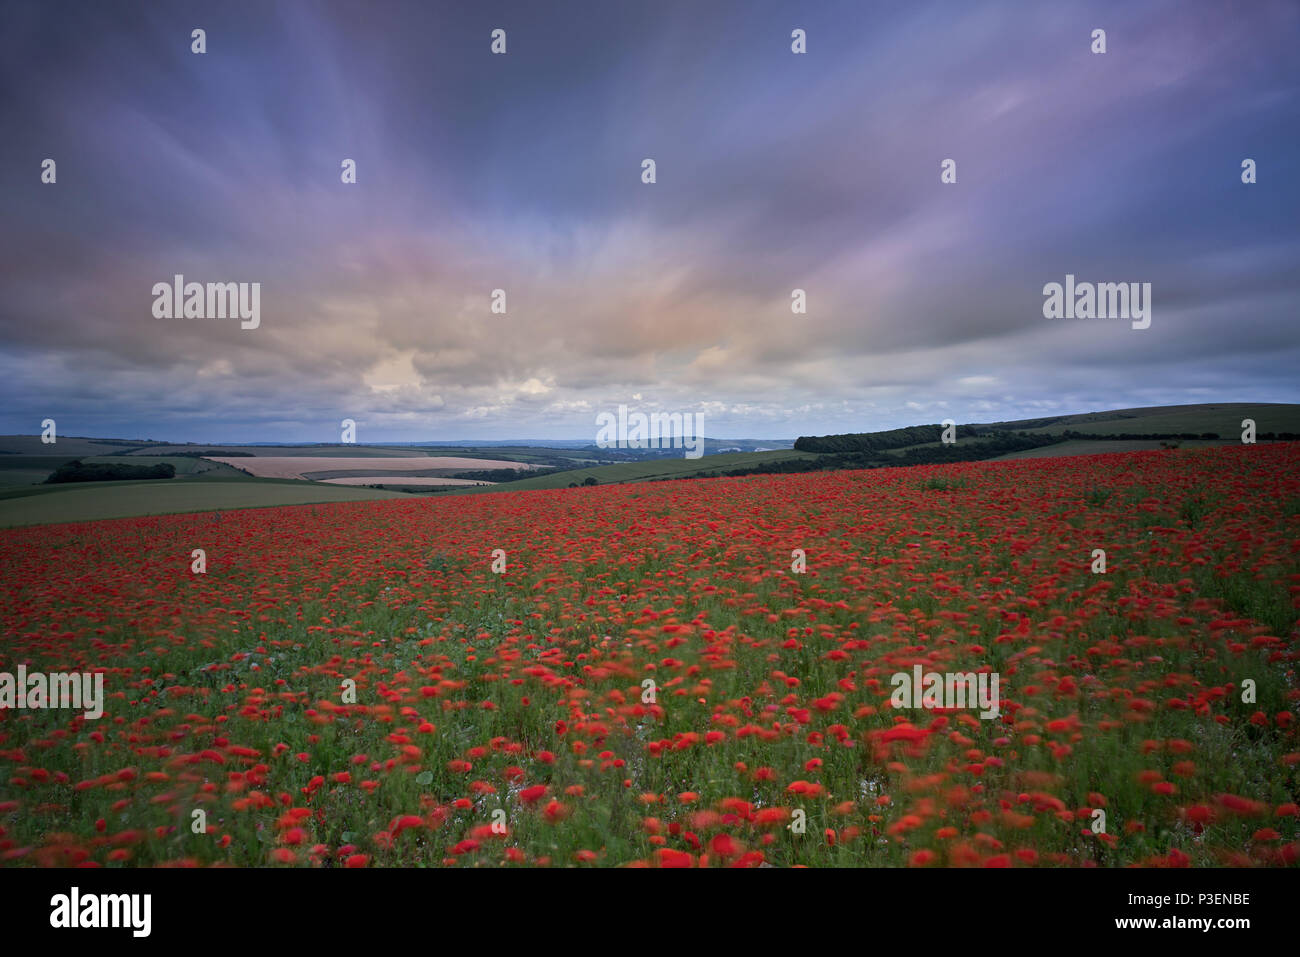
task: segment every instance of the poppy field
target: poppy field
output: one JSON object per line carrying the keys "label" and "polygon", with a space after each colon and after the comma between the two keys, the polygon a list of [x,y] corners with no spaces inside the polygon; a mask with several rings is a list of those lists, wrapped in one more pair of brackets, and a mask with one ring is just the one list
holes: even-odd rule
{"label": "poppy field", "polygon": [[[105,713],[13,708],[0,711],[0,860],[6,866],[1047,866],[1295,866],[1300,859],[1297,610],[1300,606],[1300,445],[1277,444],[1050,459],[694,480],[447,498],[323,504],[0,530],[0,670],[103,672]],[[919,665],[930,671],[998,675],[999,714],[983,719],[976,708],[894,707],[890,677]]]}

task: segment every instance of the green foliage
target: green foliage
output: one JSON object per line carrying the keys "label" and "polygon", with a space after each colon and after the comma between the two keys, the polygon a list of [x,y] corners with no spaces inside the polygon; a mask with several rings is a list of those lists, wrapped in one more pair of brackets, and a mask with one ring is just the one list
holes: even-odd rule
{"label": "green foliage", "polygon": [[59,466],[45,481],[45,484],[57,484],[61,483],[161,479],[172,479],[176,473],[175,467],[167,463],[161,463],[150,466],[138,466],[122,464],[86,463],[78,459]]}
{"label": "green foliage", "polygon": [[1104,507],[1113,494],[1113,489],[1097,488],[1091,488],[1085,494],[1085,500],[1090,506],[1097,507]]}
{"label": "green foliage", "polygon": [[920,483],[917,487],[923,490],[932,490],[947,491],[967,489],[970,483],[965,479],[956,479],[943,476],[931,476]]}
{"label": "green foliage", "polygon": [[1215,504],[1202,495],[1195,495],[1183,501],[1179,510],[1180,518],[1192,528],[1198,527],[1205,516],[1214,510]]}
{"label": "green foliage", "polygon": [[[876,452],[941,441],[943,425],[931,424],[871,433],[861,433],[818,436],[800,436],[793,445],[796,451],[830,453],[859,452]],[[968,426],[958,426],[957,437],[973,434]]]}
{"label": "green foliage", "polygon": [[560,471],[562,469],[522,469],[501,468],[493,469],[459,471],[450,476],[459,479],[497,483],[506,483],[528,478]]}

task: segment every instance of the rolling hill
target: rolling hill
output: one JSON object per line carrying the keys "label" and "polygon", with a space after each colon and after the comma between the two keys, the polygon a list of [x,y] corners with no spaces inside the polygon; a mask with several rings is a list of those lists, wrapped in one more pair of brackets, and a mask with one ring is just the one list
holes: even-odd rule
{"label": "rolling hill", "polygon": [[[1273,403],[1211,403],[1126,409],[961,425],[954,446],[939,442],[940,426],[932,424],[876,432],[800,438],[795,447],[709,454],[693,460],[678,456],[592,464],[627,452],[586,447],[498,446],[360,446],[354,445],[230,446],[180,445],[137,440],[60,437],[56,446],[42,444],[38,436],[0,436],[0,526],[223,509],[426,495],[468,495],[772,472],[866,469],[936,462],[1052,457],[1138,451],[1172,445],[1191,447],[1240,443],[1242,419],[1254,419],[1259,442],[1300,438],[1300,405]],[[361,487],[310,481],[310,477],[350,476],[349,470],[315,470],[305,479],[258,478],[241,466],[240,453],[254,457],[367,458],[376,461],[375,476],[402,471],[394,460],[453,454],[485,469],[514,462],[549,468],[546,473],[489,485]],[[38,485],[58,466],[77,457],[90,462],[121,462],[124,458],[172,463],[178,473],[170,480],[79,483],[58,486]],[[226,464],[199,456],[208,451],[216,457],[232,456]],[[712,448],[726,447],[725,440],[710,440]]]}

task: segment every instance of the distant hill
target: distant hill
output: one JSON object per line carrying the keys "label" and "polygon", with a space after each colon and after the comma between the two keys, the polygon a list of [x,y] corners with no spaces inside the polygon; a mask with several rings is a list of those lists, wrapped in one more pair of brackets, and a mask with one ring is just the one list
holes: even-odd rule
{"label": "distant hill", "polygon": [[[1123,452],[1178,446],[1186,448],[1240,442],[1242,419],[1254,419],[1258,442],[1300,439],[1300,405],[1273,403],[1211,403],[1091,412],[956,426],[956,443],[942,443],[942,424],[926,424],[874,432],[802,437],[794,442],[707,439],[703,458],[687,459],[680,451],[600,449],[588,444],[560,448],[534,445],[437,446],[437,453],[498,461],[483,463],[486,470],[508,460],[540,468],[511,481],[511,470],[466,472],[459,477],[499,482],[494,485],[446,487],[433,486],[349,487],[292,479],[260,478],[202,456],[359,456],[373,459],[380,474],[396,459],[427,454],[432,445],[370,446],[347,445],[235,446],[59,436],[56,445],[44,445],[38,436],[0,436],[0,526],[264,505],[432,495],[480,494],[695,478],[846,469],[868,469],[934,463]],[[168,464],[175,470],[173,479],[40,485],[54,471],[74,459],[93,464]]]}
{"label": "distant hill", "polygon": [[[1243,419],[1254,419],[1258,437],[1300,438],[1300,405],[1273,403],[1216,403],[1127,409],[996,422],[962,424],[957,427],[957,440],[993,438],[1011,433],[1057,438],[1061,443],[1079,436],[1120,441],[1137,439],[1239,441]],[[863,433],[800,437],[795,443],[795,450],[815,452],[878,452],[919,447],[940,442],[941,425],[931,424],[900,429]]]}
{"label": "distant hill", "polygon": [[48,444],[43,442],[40,435],[0,435],[0,456],[8,454],[32,456],[39,455],[60,455],[69,458],[90,455],[113,455],[145,447],[153,443],[136,440],[91,438],[57,435],[54,443]]}
{"label": "distant hill", "polygon": [[438,490],[433,494],[484,494],[538,488],[561,488],[594,480],[597,484],[619,484],[672,479],[844,469],[862,469],[933,463],[1136,451],[1177,445],[1189,447],[1240,442],[1242,419],[1254,419],[1259,441],[1300,439],[1300,405],[1273,403],[1216,403],[1206,404],[1136,408],[956,426],[956,444],[943,445],[941,424],[929,424],[874,432],[798,438],[792,450],[732,453],[691,460],[679,457],[643,462],[590,467],[470,489]]}

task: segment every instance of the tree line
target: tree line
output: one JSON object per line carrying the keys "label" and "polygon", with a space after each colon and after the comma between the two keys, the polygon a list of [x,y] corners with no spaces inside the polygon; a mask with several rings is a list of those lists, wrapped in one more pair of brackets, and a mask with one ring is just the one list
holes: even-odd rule
{"label": "tree line", "polygon": [[78,459],[61,465],[45,479],[45,484],[126,480],[159,479],[172,479],[175,475],[175,467],[167,462],[149,466],[137,466],[113,463],[86,463]]}

